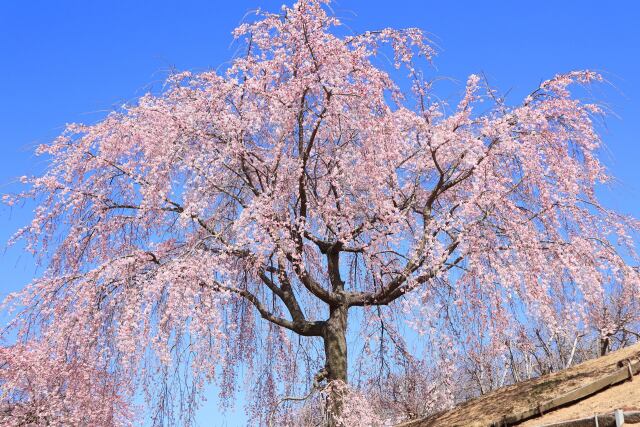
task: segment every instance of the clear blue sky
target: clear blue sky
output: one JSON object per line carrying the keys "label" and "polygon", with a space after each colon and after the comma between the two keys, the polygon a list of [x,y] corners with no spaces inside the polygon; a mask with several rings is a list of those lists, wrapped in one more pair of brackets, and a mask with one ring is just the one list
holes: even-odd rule
{"label": "clear blue sky", "polygon": [[[98,120],[114,107],[133,100],[144,93],[149,84],[157,86],[168,68],[194,71],[223,66],[233,54],[230,32],[248,11],[259,7],[277,12],[283,1],[245,0],[226,1],[202,0],[167,1],[83,0],[2,0],[0,9],[0,194],[15,189],[15,177],[40,171],[43,164],[31,154],[33,146],[56,137],[66,122]],[[455,79],[462,83],[470,73],[484,72],[492,84],[504,91],[511,89],[511,101],[519,99],[540,82],[558,72],[587,68],[601,71],[612,84],[595,92],[599,100],[606,103],[616,115],[609,116],[603,137],[607,145],[603,158],[618,181],[609,191],[602,191],[602,196],[609,207],[640,217],[640,5],[636,0],[601,1],[441,1],[421,0],[368,1],[340,0],[331,7],[354,32],[386,26],[417,26],[429,31],[441,50],[431,74]],[[38,273],[31,259],[11,247],[0,258],[0,295],[19,288]],[[30,209],[17,210],[2,206],[0,210],[0,241],[5,241],[29,217]],[[243,424],[241,415],[218,416],[214,402],[202,410],[201,426],[234,426]],[[440,95],[444,98],[455,96],[457,92],[449,84]]]}

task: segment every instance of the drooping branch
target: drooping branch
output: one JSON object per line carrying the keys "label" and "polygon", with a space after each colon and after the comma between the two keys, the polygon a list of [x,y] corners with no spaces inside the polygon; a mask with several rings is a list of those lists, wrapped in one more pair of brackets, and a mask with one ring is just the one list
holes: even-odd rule
{"label": "drooping branch", "polygon": [[322,336],[322,329],[325,323],[321,321],[310,322],[302,320],[292,321],[285,319],[274,314],[261,302],[257,296],[245,289],[240,289],[229,286],[226,286],[216,282],[211,283],[203,281],[199,285],[218,291],[227,291],[237,295],[252,304],[259,313],[262,318],[274,324],[290,330],[303,336]]}

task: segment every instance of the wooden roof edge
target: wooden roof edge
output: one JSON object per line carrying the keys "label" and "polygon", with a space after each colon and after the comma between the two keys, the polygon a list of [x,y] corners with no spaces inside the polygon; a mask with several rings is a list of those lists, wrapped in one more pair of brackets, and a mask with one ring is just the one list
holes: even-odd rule
{"label": "wooden roof edge", "polygon": [[506,426],[514,425],[532,418],[544,415],[545,413],[579,401],[591,396],[613,385],[629,380],[633,380],[633,376],[640,372],[640,361],[633,362],[628,358],[625,366],[606,376],[600,378],[590,383],[575,389],[555,398],[539,403],[535,406],[516,414],[510,414],[491,424],[491,427]]}

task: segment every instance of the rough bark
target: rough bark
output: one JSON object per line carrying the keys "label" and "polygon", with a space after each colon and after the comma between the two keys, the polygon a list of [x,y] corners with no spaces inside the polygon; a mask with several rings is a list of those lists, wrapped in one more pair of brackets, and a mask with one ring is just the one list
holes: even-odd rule
{"label": "rough bark", "polygon": [[604,356],[608,353],[610,344],[610,339],[608,335],[603,338],[600,338],[599,343],[599,355],[600,357]]}
{"label": "rough bark", "polygon": [[339,380],[347,383],[347,346],[346,339],[347,317],[347,307],[331,307],[329,319],[326,322],[324,332],[324,343],[326,359],[327,379],[331,381]]}
{"label": "rough bark", "polygon": [[[331,384],[337,382],[347,383],[347,369],[348,369],[346,336],[348,307],[345,305],[330,308],[330,315],[324,327],[324,343],[326,362],[327,381]],[[332,387],[330,390],[328,410],[329,410],[328,423],[328,427],[337,427],[341,426],[339,419],[342,413],[343,405],[343,398],[341,388]]]}

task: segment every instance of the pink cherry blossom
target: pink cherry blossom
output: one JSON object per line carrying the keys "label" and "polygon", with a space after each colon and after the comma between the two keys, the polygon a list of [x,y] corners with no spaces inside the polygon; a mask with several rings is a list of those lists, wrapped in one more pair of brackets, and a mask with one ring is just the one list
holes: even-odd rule
{"label": "pink cherry blossom", "polygon": [[[442,408],[474,393],[455,380],[469,375],[482,392],[504,383],[513,352],[526,359],[538,341],[565,347],[579,331],[617,332],[615,319],[605,307],[637,307],[640,281],[633,241],[639,222],[604,208],[596,197],[595,188],[611,179],[598,159],[601,142],[593,121],[601,109],[571,96],[571,85],[596,83],[601,77],[590,71],[564,73],[544,82],[518,105],[506,105],[480,77],[471,75],[458,105],[439,103],[420,69],[436,52],[419,29],[383,29],[344,37],[324,0],[301,0],[277,13],[262,13],[233,32],[242,51],[224,72],[182,73],[170,77],[162,93],[150,93],[92,125],[71,124],[60,137],[36,150],[51,163],[43,175],[24,179],[30,186],[24,193],[3,198],[7,203],[34,198],[38,203],[32,222],[16,234],[47,268],[41,276],[5,302],[16,314],[4,337],[17,334],[19,344],[3,348],[2,390],[13,411],[36,411],[39,419],[69,418],[65,425],[120,425],[129,423],[130,403],[142,394],[155,425],[191,424],[208,383],[218,384],[224,402],[231,403],[238,388],[247,383],[251,400],[247,409],[254,423],[288,425],[319,418],[332,426],[381,425]],[[391,53],[392,65],[408,73],[413,89],[405,94],[385,58]],[[282,397],[309,394],[305,405]],[[533,370],[511,371],[514,382]],[[637,309],[628,320],[637,321]]]}

